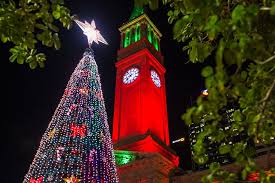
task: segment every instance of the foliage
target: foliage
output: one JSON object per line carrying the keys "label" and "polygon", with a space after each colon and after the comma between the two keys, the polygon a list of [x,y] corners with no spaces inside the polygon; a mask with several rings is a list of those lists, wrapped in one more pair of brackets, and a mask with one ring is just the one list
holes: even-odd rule
{"label": "foliage", "polygon": [[14,47],[10,49],[11,55],[9,59],[12,63],[16,61],[19,64],[27,63],[32,70],[38,66],[44,68],[44,63],[46,59],[45,53],[37,53],[37,43],[40,43],[45,46],[50,47],[54,47],[56,50],[60,48],[59,30],[56,23],[59,22],[63,25],[62,26],[68,29],[70,28],[72,18],[71,18],[69,9],[64,6],[63,0],[19,0],[17,4],[14,0],[5,0],[0,2],[0,37],[2,42],[5,43],[11,42]]}
{"label": "foliage", "polygon": [[[183,117],[187,124],[195,123],[199,123],[203,114],[211,114],[205,119],[206,123],[204,130],[198,137],[195,147],[195,159],[199,163],[203,163],[207,162],[207,156],[205,156],[205,139],[212,136],[213,141],[222,141],[233,135],[240,134],[245,134],[245,138],[242,138],[240,142],[220,147],[220,153],[229,153],[243,169],[239,178],[237,174],[223,171],[215,165],[212,165],[211,174],[203,178],[204,182],[210,182],[215,178],[222,178],[226,182],[233,182],[240,178],[245,180],[248,173],[258,169],[253,158],[255,150],[254,146],[250,144],[251,139],[255,143],[262,143],[268,146],[274,142],[275,130],[275,27],[275,0],[163,0],[162,3],[171,5],[168,14],[168,22],[173,24],[173,35],[175,40],[184,43],[183,49],[188,51],[189,59],[192,63],[205,62],[210,55],[215,55],[215,65],[209,63],[202,71],[202,75],[205,79],[205,86],[209,92],[208,98],[198,97],[196,105],[187,110]],[[228,106],[231,102],[235,102],[238,106],[233,115],[234,119],[228,132],[224,132],[218,127],[222,117],[220,111]],[[136,0],[136,5],[153,4],[157,4],[158,0]],[[261,182],[270,182],[270,178],[266,177],[261,174]]]}

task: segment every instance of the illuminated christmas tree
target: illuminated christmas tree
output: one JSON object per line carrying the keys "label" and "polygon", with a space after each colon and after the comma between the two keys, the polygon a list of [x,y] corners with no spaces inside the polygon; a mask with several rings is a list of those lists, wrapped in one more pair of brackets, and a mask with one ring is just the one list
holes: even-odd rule
{"label": "illuminated christmas tree", "polygon": [[[43,136],[38,150],[28,172],[25,177],[23,183],[60,183],[64,182],[69,183],[114,183],[118,182],[112,144],[107,118],[98,70],[92,49],[87,49],[72,75],[68,83],[62,98],[58,106],[46,131]],[[91,24],[79,22],[76,23],[90,27],[90,32],[86,32],[90,44],[94,41],[107,42],[101,37],[97,36],[101,34],[95,28],[94,22]],[[93,37],[89,35],[92,31],[97,35]]]}

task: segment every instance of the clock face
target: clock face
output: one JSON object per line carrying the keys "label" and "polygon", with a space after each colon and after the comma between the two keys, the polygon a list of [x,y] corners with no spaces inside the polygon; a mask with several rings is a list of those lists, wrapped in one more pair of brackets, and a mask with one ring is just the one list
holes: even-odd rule
{"label": "clock face", "polygon": [[153,82],[157,87],[161,87],[161,83],[160,78],[158,74],[155,70],[151,70],[151,78]]}
{"label": "clock face", "polygon": [[123,79],[123,83],[125,84],[129,84],[136,80],[139,74],[139,69],[135,67],[134,67],[132,68],[131,68],[124,74]]}

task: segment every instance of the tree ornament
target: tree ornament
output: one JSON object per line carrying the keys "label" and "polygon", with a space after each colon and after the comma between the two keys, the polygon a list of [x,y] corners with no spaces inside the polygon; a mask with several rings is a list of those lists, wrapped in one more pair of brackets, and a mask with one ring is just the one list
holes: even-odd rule
{"label": "tree ornament", "polygon": [[67,96],[71,94],[71,90],[67,88],[66,88],[64,92],[64,96]]}
{"label": "tree ornament", "polygon": [[67,183],[77,183],[81,181],[81,179],[79,179],[73,175],[71,175],[71,177],[66,178],[62,179]]}
{"label": "tree ornament", "polygon": [[48,139],[52,139],[54,137],[56,130],[55,128],[49,132],[48,135]]}
{"label": "tree ornament", "polygon": [[76,137],[78,135],[82,138],[86,136],[86,126],[84,123],[82,126],[78,126],[73,123],[71,125],[71,129],[72,133],[71,135],[72,137]]}
{"label": "tree ornament", "polygon": [[56,151],[57,156],[57,160],[60,161],[62,160],[62,158],[65,148],[63,147],[58,147]]}
{"label": "tree ornament", "polygon": [[80,72],[81,77],[88,77],[90,74],[90,72],[82,70]]}
{"label": "tree ornament", "polygon": [[96,91],[96,92],[95,96],[99,99],[101,100],[103,97],[101,92],[100,91]]}
{"label": "tree ornament", "polygon": [[94,150],[93,148],[91,151],[90,149],[89,158],[90,163],[93,159],[94,155],[96,152],[95,148]]}
{"label": "tree ornament", "polygon": [[99,137],[101,141],[103,141],[105,137],[102,131],[101,130]]}
{"label": "tree ornament", "polygon": [[79,90],[81,94],[88,95],[89,91],[87,88],[80,88]]}
{"label": "tree ornament", "polygon": [[75,155],[79,155],[80,154],[79,150],[75,149],[72,149],[71,152],[71,154],[75,156]]}
{"label": "tree ornament", "polygon": [[42,176],[41,175],[38,179],[32,178],[31,178],[29,183],[42,183],[44,177]]}
{"label": "tree ornament", "polygon": [[49,175],[47,179],[49,181],[53,181],[54,179],[53,175]]}
{"label": "tree ornament", "polygon": [[77,104],[72,104],[69,109],[67,113],[67,115],[70,115],[71,112],[75,110],[76,110],[77,106]]}
{"label": "tree ornament", "polygon": [[89,135],[89,137],[93,135],[93,133],[89,131],[87,135],[88,137]]}

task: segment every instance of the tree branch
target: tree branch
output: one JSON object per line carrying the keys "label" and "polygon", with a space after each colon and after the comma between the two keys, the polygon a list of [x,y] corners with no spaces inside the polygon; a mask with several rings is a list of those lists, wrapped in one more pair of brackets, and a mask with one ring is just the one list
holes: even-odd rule
{"label": "tree branch", "polygon": [[270,57],[269,58],[262,62],[255,60],[256,63],[262,65],[267,63],[273,60],[274,58],[275,60],[275,55],[274,55]]}
{"label": "tree branch", "polygon": [[271,8],[269,7],[264,6],[260,8],[260,10],[267,11],[271,10]]}
{"label": "tree branch", "polygon": [[[267,102],[267,101],[271,94],[271,92],[273,89],[275,85],[275,78],[272,83],[265,96],[260,102],[261,104],[263,101],[262,108],[260,113],[261,117],[264,112]],[[261,127],[262,127],[263,121],[264,120],[260,120],[259,124],[258,122],[257,124],[257,134],[258,132]],[[258,134],[255,135],[257,141],[258,138]]]}
{"label": "tree branch", "polygon": [[274,79],[271,85],[271,86],[267,92],[265,96],[261,101],[262,103],[263,101],[265,105],[266,99],[267,101],[269,97],[271,93],[271,92],[273,89],[275,85],[275,79]]}

